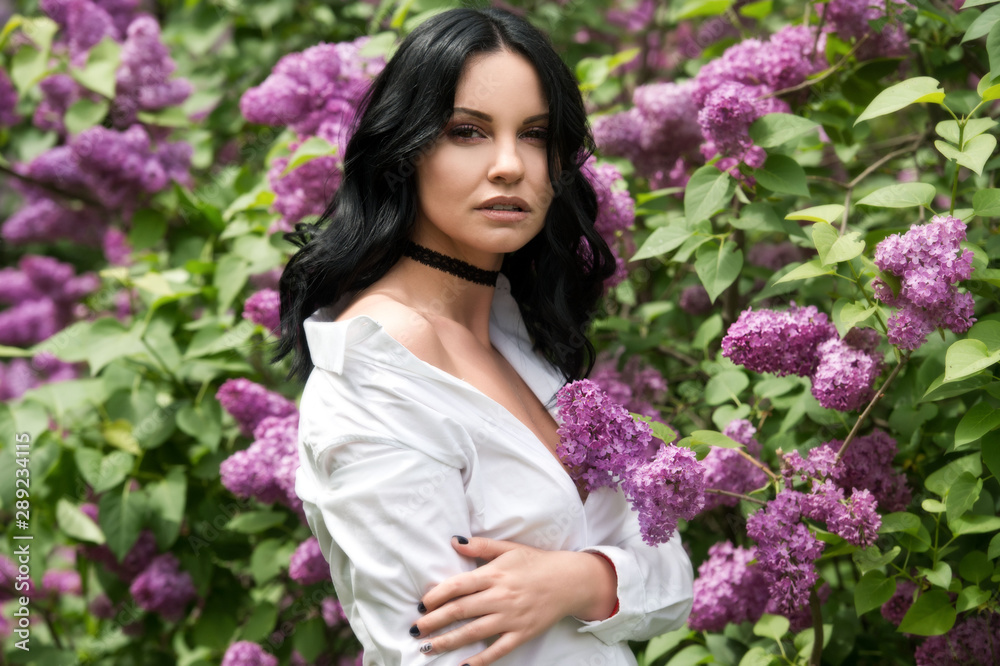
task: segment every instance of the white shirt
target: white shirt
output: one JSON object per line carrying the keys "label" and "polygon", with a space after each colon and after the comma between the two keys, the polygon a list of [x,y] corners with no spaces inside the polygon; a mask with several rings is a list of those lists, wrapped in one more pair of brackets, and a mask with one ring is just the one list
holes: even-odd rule
{"label": "white shirt", "polygon": [[[452,534],[513,541],[548,550],[597,551],[612,560],[617,574],[618,612],[605,621],[585,622],[569,616],[495,664],[511,666],[567,664],[590,666],[635,665],[627,640],[644,640],[682,626],[692,606],[692,567],[678,536],[656,548],[641,541],[637,517],[619,490],[600,488],[582,502],[573,481],[543,443],[507,410],[473,386],[416,357],[367,315],[334,322],[338,307],[320,309],[304,323],[314,369],[306,384],[300,405],[299,452],[296,491],[303,502],[307,521],[330,565],[334,586],[355,633],[364,647],[364,666],[458,665],[487,646],[482,642],[438,655],[424,656],[407,630],[420,618],[416,604],[429,588],[449,577],[476,567],[475,561],[459,555],[450,544]],[[543,403],[554,406],[554,395],[563,383],[560,373],[531,348],[529,337],[505,277],[501,275],[494,295],[490,325],[491,341]]]}

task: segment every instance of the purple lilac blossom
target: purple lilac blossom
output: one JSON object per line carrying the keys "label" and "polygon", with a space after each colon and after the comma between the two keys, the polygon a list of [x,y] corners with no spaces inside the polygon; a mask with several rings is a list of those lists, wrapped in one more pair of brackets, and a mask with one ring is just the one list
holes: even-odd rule
{"label": "purple lilac blossom", "polygon": [[635,421],[624,407],[610,399],[592,380],[579,380],[568,384],[559,390],[557,401],[562,424],[558,430],[560,437],[557,453],[566,465],[575,471],[575,477],[584,481],[588,492],[605,486],[612,487],[623,478],[627,469],[637,462],[644,462],[650,458],[653,439],[649,425]]}
{"label": "purple lilac blossom", "polygon": [[654,0],[639,0],[628,7],[613,7],[605,13],[606,20],[613,25],[623,28],[628,32],[637,32],[646,26],[652,20],[656,7]]}
{"label": "purple lilac blossom", "polygon": [[[853,440],[841,460],[836,480],[837,484],[846,491],[854,488],[865,489],[871,492],[883,510],[889,512],[903,511],[909,505],[912,495],[906,481],[905,474],[894,469],[892,463],[897,451],[897,443],[890,435],[879,429],[874,429],[870,434],[857,437]],[[835,440],[828,445],[837,450],[842,446],[842,440]]]}
{"label": "purple lilac blossom", "polygon": [[978,615],[970,615],[957,624],[945,635],[928,637],[915,651],[916,666],[965,666],[969,665],[982,666],[1000,664],[1000,615],[992,611]]}
{"label": "purple lilac blossom", "polygon": [[786,488],[763,508],[750,516],[747,521],[747,534],[758,543],[757,560],[769,586],[769,592],[776,608],[783,613],[790,613],[808,602],[810,591],[818,578],[814,563],[822,553],[824,546],[801,520],[803,493]]}
{"label": "purple lilac blossom", "polygon": [[230,645],[226,651],[221,662],[221,666],[278,666],[278,659],[273,655],[267,653],[259,644],[248,641],[239,641]]}
{"label": "purple lilac blossom", "polygon": [[89,50],[107,36],[118,42],[121,34],[116,26],[112,17],[107,11],[89,0],[69,0],[66,12],[66,32],[73,64],[79,67],[85,63]]}
{"label": "purple lilac blossom", "polygon": [[880,611],[883,617],[894,625],[898,627],[906,613],[912,605],[914,599],[914,595],[918,588],[914,582],[897,577],[896,590],[890,599],[882,605]]}
{"label": "purple lilac blossom", "polygon": [[687,626],[696,631],[722,631],[728,623],[738,624],[747,621],[755,622],[760,618],[769,599],[767,583],[759,568],[751,563],[756,557],[756,549],[737,547],[726,541],[715,544],[708,549],[709,558],[700,565],[693,589],[693,604]]}
{"label": "purple lilac blossom", "polygon": [[81,95],[82,89],[80,85],[67,74],[54,74],[45,78],[38,84],[43,96],[42,100],[36,108],[32,120],[33,124],[40,129],[47,131],[54,131],[62,135],[66,133],[64,122],[64,116],[69,108]]}
{"label": "purple lilac blossom", "polygon": [[[283,216],[278,225],[269,231],[290,231],[295,224],[307,216],[317,216],[321,215],[329,200],[339,187],[342,179],[341,157],[326,156],[313,159],[295,168],[287,174],[283,173],[289,161],[287,157],[275,159],[268,171],[268,178],[276,197],[272,208]],[[299,144],[294,142],[290,147],[293,152]]]}
{"label": "purple lilac blossom", "polygon": [[98,288],[100,283],[99,278],[91,273],[76,275],[74,267],[49,257],[38,255],[28,255],[20,259],[17,268],[11,267],[0,269],[0,301],[12,306],[0,312],[0,344],[16,346],[27,346],[47,339],[70,323],[73,318],[73,308],[82,297]]}
{"label": "purple lilac blossom", "polygon": [[14,358],[8,363],[0,362],[0,401],[7,401],[14,400],[20,397],[27,391],[46,384],[75,379],[78,375],[76,368],[73,364],[61,361],[49,352],[42,352],[30,359]]}
{"label": "purple lilac blossom", "polygon": [[237,422],[243,435],[251,436],[262,421],[268,416],[287,417],[298,413],[295,404],[283,396],[245,378],[229,379],[221,385],[216,394],[216,398]]}
{"label": "purple lilac blossom", "polygon": [[7,219],[0,231],[3,240],[13,245],[20,245],[34,242],[50,242],[56,239],[68,239],[77,244],[92,246],[100,245],[107,225],[106,216],[93,207],[86,206],[76,210],[67,209],[49,198],[33,193],[28,195],[26,202]]}
{"label": "purple lilac blossom", "polygon": [[[82,554],[86,559],[103,564],[110,571],[127,583],[131,583],[140,573],[146,569],[157,555],[158,551],[153,533],[147,529],[143,529],[140,533],[136,542],[120,563],[107,545],[88,545],[82,547]],[[97,523],[98,519],[97,506],[92,504],[84,504],[79,508]]]}
{"label": "purple lilac blossom", "polygon": [[115,607],[108,596],[104,594],[100,594],[91,601],[87,608],[91,614],[100,619],[110,619],[114,617],[115,613]]}
{"label": "purple lilac blossom", "polygon": [[807,376],[813,373],[817,363],[816,348],[821,342],[837,335],[835,327],[829,322],[826,313],[819,313],[815,306],[797,307],[793,302],[790,309],[783,311],[764,310],[754,311],[750,308],[741,313],[738,319],[729,328],[722,342],[722,355],[755,372],[771,372],[780,376],[791,374]]}
{"label": "purple lilac blossom", "polygon": [[20,122],[21,118],[16,112],[16,108],[18,101],[18,95],[5,70],[0,69],[0,126],[13,126]]}
{"label": "purple lilac blossom", "polygon": [[747,250],[747,263],[777,271],[791,264],[806,261],[814,252],[806,248],[801,247],[791,242],[786,241],[779,243],[755,243]]}
{"label": "purple lilac blossom", "polygon": [[244,303],[243,318],[264,327],[267,331],[276,335],[280,333],[280,297],[277,291],[270,289],[263,289],[250,296]]}
{"label": "purple lilac blossom", "polygon": [[597,163],[595,157],[590,157],[581,170],[597,193],[598,211],[595,228],[610,245],[617,240],[617,232],[622,232],[631,228],[635,220],[635,203],[629,193],[626,181],[617,167],[608,163]]}
{"label": "purple lilac blossom", "polygon": [[783,455],[781,471],[787,486],[791,486],[796,479],[803,481],[812,478],[819,480],[830,478],[836,480],[839,476],[842,463],[838,463],[836,459],[837,452],[832,443],[824,443],[809,450],[807,457],[803,458],[797,450]]}
{"label": "purple lilac blossom", "polygon": [[42,579],[41,588],[43,592],[53,595],[81,595],[81,581],[80,574],[76,571],[54,569],[45,572]]}
{"label": "purple lilac blossom", "polygon": [[108,227],[105,231],[102,241],[102,248],[105,258],[109,265],[116,266],[128,266],[131,262],[131,253],[132,249],[129,244],[126,235],[121,231],[114,227]]}
{"label": "purple lilac blossom", "polygon": [[712,301],[707,291],[703,285],[698,284],[685,287],[682,291],[679,301],[680,308],[691,315],[699,316],[711,312],[713,307]]}
{"label": "purple lilac blossom", "polygon": [[158,613],[168,620],[177,621],[183,617],[185,608],[189,602],[196,598],[197,594],[190,575],[186,572],[179,569],[179,562],[173,554],[167,553],[157,557],[135,579],[130,586],[129,590],[137,605],[145,610]]}
{"label": "purple lilac blossom", "polygon": [[279,502],[304,517],[301,501],[295,493],[295,472],[298,465],[297,440],[298,416],[297,411],[287,416],[268,416],[260,421],[253,433],[254,441],[248,448],[235,453],[220,464],[221,483],[238,497],[254,497],[263,503]]}
{"label": "purple lilac blossom", "polygon": [[[808,602],[802,604],[791,610],[782,610],[777,602],[773,598],[768,600],[767,604],[764,609],[764,613],[782,615],[790,621],[789,631],[793,633],[797,633],[812,626],[813,624],[810,606]],[[829,597],[831,590],[830,584],[822,583],[817,590],[817,596],[821,605],[825,604]]]}
{"label": "purple lilac blossom", "polygon": [[[866,60],[879,57],[898,57],[907,55],[909,51],[908,38],[900,14],[910,3],[893,0],[831,0],[817,9],[823,17],[825,31],[835,34],[845,41],[865,39],[864,43],[859,45],[856,55],[858,60]],[[886,8],[890,9],[890,15],[886,15]]]}
{"label": "purple lilac blossom", "polygon": [[673,535],[679,518],[690,520],[703,509],[705,498],[704,469],[692,450],[674,445],[665,445],[660,447],[653,460],[631,465],[626,472],[621,484],[622,490],[639,515],[640,532],[644,542],[651,546],[668,542]]}
{"label": "purple lilac blossom", "polygon": [[970,278],[972,271],[973,252],[960,250],[960,242],[966,239],[966,226],[958,218],[938,215],[925,225],[912,225],[905,234],[889,236],[877,245],[874,260],[878,269],[898,277],[900,285],[898,294],[880,277],[872,282],[876,297],[888,305],[900,308],[888,319],[888,341],[904,349],[915,350],[924,343],[928,334],[938,327],[947,328],[958,334],[968,330],[976,320],[974,316],[974,300],[971,294],[958,292],[955,283]]}
{"label": "purple lilac blossom", "polygon": [[289,566],[289,576],[294,580],[304,585],[331,580],[330,568],[320,548],[319,542],[316,537],[310,537],[299,545],[291,556]]}
{"label": "purple lilac blossom", "polygon": [[[762,487],[767,481],[766,474],[741,455],[737,450],[718,447],[712,447],[702,461],[705,471],[705,488],[725,490],[730,492],[743,494]],[[730,422],[723,431],[723,434],[745,445],[748,454],[756,457],[760,454],[761,446],[753,437],[757,430],[750,422],[742,419],[737,419]],[[713,493],[706,493],[704,510],[710,510],[718,506],[737,506],[739,498]]]}
{"label": "purple lilac blossom", "polygon": [[342,626],[348,624],[348,619],[340,601],[334,597],[330,596],[323,599],[321,603],[321,614],[326,625],[331,628]]}
{"label": "purple lilac blossom", "polygon": [[753,168],[761,168],[766,158],[765,150],[753,144],[749,134],[750,125],[759,118],[770,113],[789,112],[789,104],[777,98],[765,96],[771,91],[765,86],[751,86],[735,82],[724,82],[706,95],[704,104],[698,114],[698,120],[705,142],[701,147],[702,155],[708,160],[719,154],[724,158],[717,165],[722,171],[728,171],[739,163],[744,163]]}
{"label": "purple lilac blossom", "polygon": [[116,74],[116,93],[112,115],[117,127],[127,127],[135,122],[137,111],[154,111],[181,104],[189,97],[194,87],[186,79],[169,79],[176,67],[166,47],[161,41],[159,25],[153,16],[139,16],[128,26],[126,38],[122,46],[120,64]]}
{"label": "purple lilac blossom", "polygon": [[819,344],[816,349],[819,361],[811,377],[813,395],[824,408],[846,411],[857,410],[869,401],[874,394],[873,385],[882,370],[881,360],[867,351],[853,347],[847,341],[835,337],[826,340]]}
{"label": "purple lilac blossom", "polygon": [[[30,577],[24,580],[18,581],[18,565],[10,558],[0,552],[0,603],[16,598],[17,596],[26,595],[31,596],[34,591],[34,585]],[[18,583],[27,583],[27,590],[18,589]]]}
{"label": "purple lilac blossom", "polygon": [[600,358],[595,365],[589,378],[608,394],[609,398],[622,405],[630,412],[636,413],[656,419],[660,419],[660,411],[653,405],[662,402],[667,390],[667,382],[659,371],[652,367],[644,365],[640,357],[632,356],[621,371],[617,370],[617,356]]}

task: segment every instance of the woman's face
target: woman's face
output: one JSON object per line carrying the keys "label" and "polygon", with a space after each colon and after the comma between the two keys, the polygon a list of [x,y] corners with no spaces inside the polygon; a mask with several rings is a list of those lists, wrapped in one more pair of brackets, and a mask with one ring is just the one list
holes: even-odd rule
{"label": "woman's face", "polygon": [[417,243],[484,268],[498,269],[504,254],[521,248],[541,230],[553,195],[547,168],[548,104],[534,67],[522,56],[504,51],[470,58],[458,82],[452,114],[440,138],[417,161],[418,210],[413,238]]}

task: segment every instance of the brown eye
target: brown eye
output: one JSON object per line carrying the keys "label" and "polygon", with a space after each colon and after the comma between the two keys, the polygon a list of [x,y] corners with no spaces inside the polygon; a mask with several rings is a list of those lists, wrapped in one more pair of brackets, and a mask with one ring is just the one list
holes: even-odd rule
{"label": "brown eye", "polygon": [[470,125],[459,125],[449,130],[449,136],[462,139],[484,138],[484,136],[480,130],[474,126]]}
{"label": "brown eye", "polygon": [[548,132],[547,128],[541,127],[535,127],[527,130],[523,135],[527,138],[542,141],[546,141],[548,138]]}

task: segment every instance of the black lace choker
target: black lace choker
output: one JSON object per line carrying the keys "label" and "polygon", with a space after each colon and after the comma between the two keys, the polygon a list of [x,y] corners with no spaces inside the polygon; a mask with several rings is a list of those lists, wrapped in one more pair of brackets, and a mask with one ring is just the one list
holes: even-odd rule
{"label": "black lace choker", "polygon": [[482,269],[465,262],[429,249],[419,245],[409,240],[403,254],[425,265],[448,273],[477,284],[494,287],[500,271],[490,271]]}

